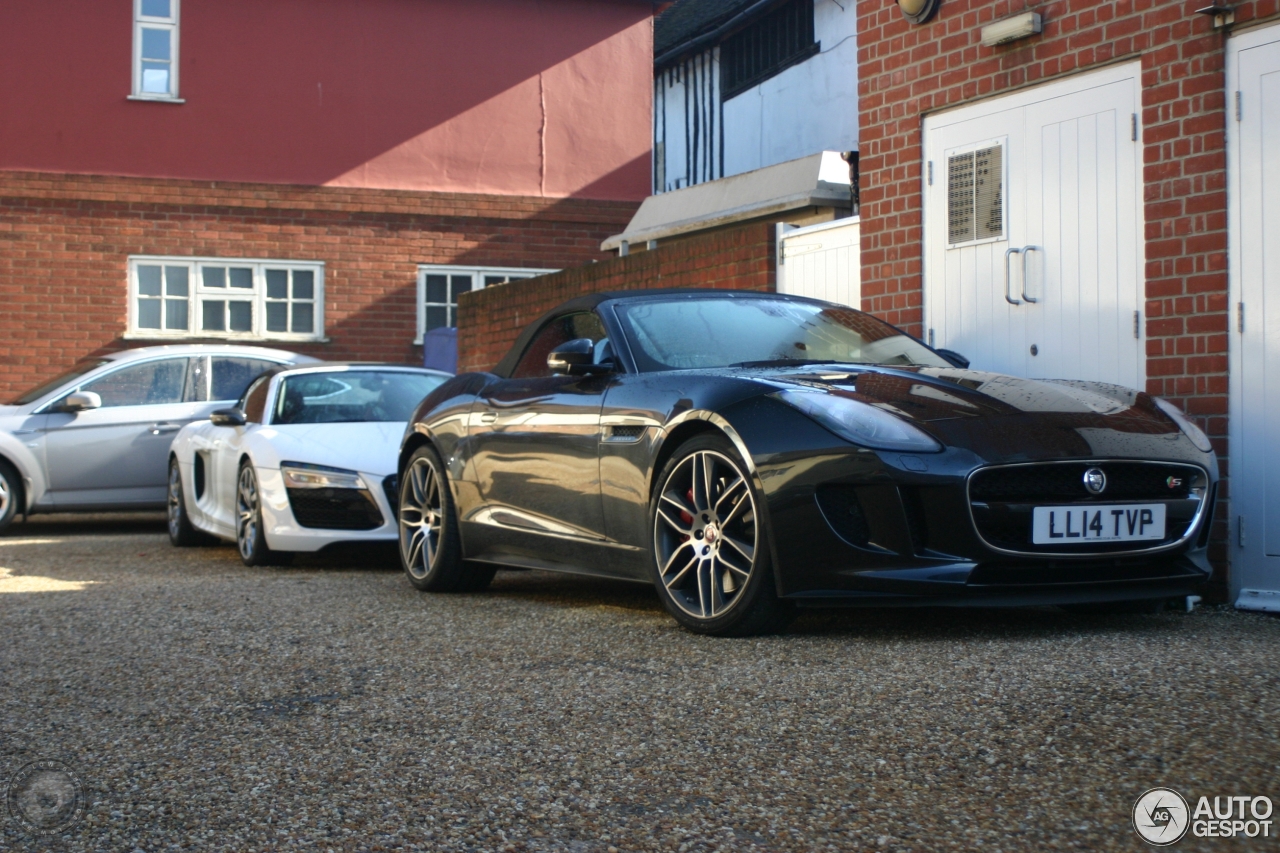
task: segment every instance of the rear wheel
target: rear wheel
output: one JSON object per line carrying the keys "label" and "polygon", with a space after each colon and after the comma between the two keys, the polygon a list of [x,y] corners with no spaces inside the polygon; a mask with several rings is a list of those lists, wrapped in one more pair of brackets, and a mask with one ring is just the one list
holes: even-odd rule
{"label": "rear wheel", "polygon": [[241,558],[246,566],[284,565],[291,561],[293,554],[271,551],[266,541],[261,508],[261,495],[255,471],[251,463],[246,460],[240,468],[237,484],[236,509],[236,541]]}
{"label": "rear wheel", "polygon": [[421,591],[454,592],[477,591],[487,588],[496,571],[493,567],[469,564],[463,558],[456,511],[443,464],[434,448],[428,445],[417,449],[408,462],[400,486],[398,520],[401,563],[410,582]]}
{"label": "rear wheel", "polygon": [[10,525],[20,509],[19,505],[22,500],[22,486],[20,477],[17,472],[8,462],[0,460],[0,532]]}
{"label": "rear wheel", "polygon": [[760,502],[746,468],[732,444],[720,435],[697,436],[680,447],[662,472],[649,510],[653,535],[651,570],[658,593],[668,611],[685,627],[697,633],[737,636],[774,632],[783,629],[793,614],[793,607],[776,596],[768,533],[759,512]]}
{"label": "rear wheel", "polygon": [[203,544],[209,541],[208,537],[195,529],[191,522],[185,506],[185,497],[179,464],[176,458],[171,458],[169,468],[167,509],[168,513],[168,532],[171,543],[177,547],[190,547]]}

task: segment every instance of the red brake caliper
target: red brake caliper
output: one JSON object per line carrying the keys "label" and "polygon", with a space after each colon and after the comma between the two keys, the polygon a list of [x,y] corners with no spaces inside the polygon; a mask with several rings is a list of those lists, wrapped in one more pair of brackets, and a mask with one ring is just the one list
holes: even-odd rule
{"label": "red brake caliper", "polygon": [[[694,519],[692,515],[686,510],[681,509],[680,513],[681,521],[688,525],[692,525]],[[686,497],[690,504],[694,504],[693,489],[691,488],[686,492]],[[690,538],[689,534],[683,537],[683,541],[688,541]]]}

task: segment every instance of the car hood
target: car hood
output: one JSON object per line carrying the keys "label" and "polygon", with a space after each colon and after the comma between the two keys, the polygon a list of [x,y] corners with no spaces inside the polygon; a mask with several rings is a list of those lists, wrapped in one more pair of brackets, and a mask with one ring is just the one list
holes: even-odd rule
{"label": "car hood", "polygon": [[768,378],[777,384],[818,388],[880,407],[921,427],[947,445],[967,448],[988,459],[1096,455],[1150,455],[1157,440],[1156,448],[1180,456],[1190,445],[1174,422],[1156,407],[1151,397],[1143,392],[1105,383],[1065,380],[1025,379],[1002,374],[953,368],[836,367],[823,365],[774,371]]}
{"label": "car hood", "polygon": [[383,476],[394,473],[396,469],[400,441],[406,426],[404,422],[363,422],[264,426],[258,432],[258,437],[268,442],[277,460],[308,463],[352,470]]}

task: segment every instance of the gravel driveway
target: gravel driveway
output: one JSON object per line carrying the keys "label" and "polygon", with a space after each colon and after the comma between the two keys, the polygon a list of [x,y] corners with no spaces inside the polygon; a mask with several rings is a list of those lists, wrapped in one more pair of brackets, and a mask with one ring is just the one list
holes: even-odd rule
{"label": "gravel driveway", "polygon": [[[173,550],[155,517],[32,520],[0,539],[0,786],[30,760],[61,759],[82,782],[86,808],[82,821],[63,836],[35,840],[5,813],[0,850],[452,850],[687,851],[1146,849],[1129,825],[1129,809],[1142,791],[1163,784],[1190,796],[1265,794],[1280,804],[1280,619],[1214,608],[1186,614],[1085,618],[1048,609],[1013,611],[837,611],[805,614],[787,636],[737,640],[696,637],[678,629],[646,587],[528,572],[501,573],[486,595],[445,596],[417,594],[385,551],[310,557],[287,569],[245,569],[231,547]],[[1178,849],[1280,849],[1271,841],[1185,838]]]}

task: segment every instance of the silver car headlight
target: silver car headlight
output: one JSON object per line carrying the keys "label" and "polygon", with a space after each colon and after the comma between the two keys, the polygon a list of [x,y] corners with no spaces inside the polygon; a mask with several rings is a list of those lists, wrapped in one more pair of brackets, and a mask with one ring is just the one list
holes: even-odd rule
{"label": "silver car headlight", "polygon": [[1213,451],[1212,443],[1205,433],[1189,419],[1183,413],[1178,407],[1163,398],[1153,397],[1153,401],[1158,408],[1173,420],[1198,449],[1207,453]]}
{"label": "silver car headlight", "polygon": [[280,468],[286,488],[295,489],[315,489],[328,488],[351,489],[368,489],[356,471],[298,462],[282,462]]}
{"label": "silver car headlight", "polygon": [[920,429],[891,414],[871,405],[819,391],[782,390],[776,396],[804,413],[835,434],[856,444],[874,449],[932,453],[943,450],[942,445]]}

